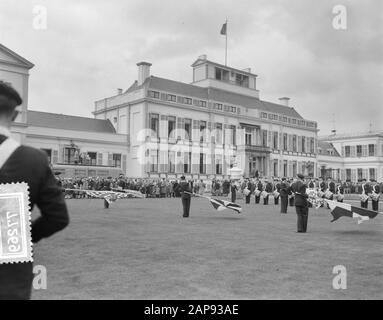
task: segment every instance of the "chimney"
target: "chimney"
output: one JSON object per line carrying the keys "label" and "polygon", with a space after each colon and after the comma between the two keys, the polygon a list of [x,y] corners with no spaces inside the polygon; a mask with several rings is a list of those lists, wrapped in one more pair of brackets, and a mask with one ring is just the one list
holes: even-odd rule
{"label": "chimney", "polygon": [[142,61],[142,62],[137,63],[138,69],[138,85],[142,85],[145,80],[150,76],[150,66],[153,64],[146,62]]}
{"label": "chimney", "polygon": [[121,95],[123,93],[123,89],[119,88],[117,88],[117,95]]}
{"label": "chimney", "polygon": [[205,54],[201,55],[197,58],[203,60],[207,60],[207,55]]}
{"label": "chimney", "polygon": [[282,105],[285,105],[283,106],[289,107],[289,102],[290,98],[286,97],[283,97],[279,98],[281,106]]}

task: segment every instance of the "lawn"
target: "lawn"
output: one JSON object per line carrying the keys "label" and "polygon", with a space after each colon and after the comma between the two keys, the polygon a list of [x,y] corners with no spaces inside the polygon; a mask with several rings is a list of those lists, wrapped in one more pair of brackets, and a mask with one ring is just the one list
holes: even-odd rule
{"label": "lawn", "polygon": [[[289,206],[287,215],[281,215],[275,205],[245,205],[242,200],[237,201],[244,207],[244,212],[239,215],[230,210],[216,212],[206,199],[192,198],[191,218],[181,218],[181,199],[129,199],[117,201],[109,210],[103,209],[103,200],[71,200],[67,202],[71,217],[71,224],[66,230],[35,245],[35,264],[46,266],[48,274],[48,290],[33,291],[32,299],[383,299],[383,264],[382,251],[383,215],[359,225],[352,219],[344,217],[330,224],[331,216],[327,209],[310,209],[308,234],[296,233],[296,219],[295,208]],[[347,268],[347,290],[336,290],[332,288],[333,268],[338,264]]]}

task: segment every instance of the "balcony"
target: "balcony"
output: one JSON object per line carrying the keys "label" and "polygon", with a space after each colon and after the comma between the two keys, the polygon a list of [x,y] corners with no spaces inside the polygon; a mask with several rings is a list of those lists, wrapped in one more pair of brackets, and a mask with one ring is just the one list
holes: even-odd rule
{"label": "balcony", "polygon": [[245,152],[251,152],[266,153],[270,153],[272,152],[272,148],[270,147],[259,145],[245,145]]}

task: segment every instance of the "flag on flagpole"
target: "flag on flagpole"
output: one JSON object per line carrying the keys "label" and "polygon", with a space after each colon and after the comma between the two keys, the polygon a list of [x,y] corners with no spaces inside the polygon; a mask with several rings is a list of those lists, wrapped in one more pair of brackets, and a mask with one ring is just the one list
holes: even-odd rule
{"label": "flag on flagpole", "polygon": [[356,207],[349,204],[334,201],[325,199],[329,206],[331,211],[332,216],[333,214],[333,220],[330,222],[333,222],[339,219],[340,217],[345,216],[358,219],[358,224],[363,223],[361,222],[366,221],[374,218],[377,216],[378,212],[369,210],[367,209]]}
{"label": "flag on flagpole", "polygon": [[235,203],[224,200],[222,200],[210,198],[211,199],[209,199],[214,208],[218,211],[221,211],[226,209],[230,209],[236,211],[237,213],[241,213],[242,211],[242,210],[241,206]]}
{"label": "flag on flagpole", "polygon": [[220,33],[222,35],[226,35],[227,33],[227,22],[225,22],[222,26]]}

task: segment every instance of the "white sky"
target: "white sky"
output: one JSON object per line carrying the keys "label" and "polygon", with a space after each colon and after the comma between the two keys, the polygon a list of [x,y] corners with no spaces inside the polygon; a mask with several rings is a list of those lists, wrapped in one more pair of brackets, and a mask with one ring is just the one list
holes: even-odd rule
{"label": "white sky", "polygon": [[[365,131],[370,129],[383,131],[383,0],[221,0],[46,0],[0,0],[0,42],[35,64],[30,77],[29,109],[91,117],[95,101],[115,94],[117,88],[127,89],[137,77],[137,62],[144,60],[152,63],[152,75],[190,83],[192,79],[192,70],[190,66],[200,54],[207,54],[209,60],[224,63],[225,37],[219,34],[222,23],[228,18],[228,65],[241,69],[249,67],[257,74],[261,99],[277,103],[279,97],[288,96],[292,105],[307,119],[318,121],[321,134],[328,134],[333,127],[334,118],[338,132]],[[337,3],[347,7],[347,30],[335,30],[332,25],[333,16],[332,9]],[[47,6],[47,30],[34,30],[33,25],[33,9],[35,5]]]}

